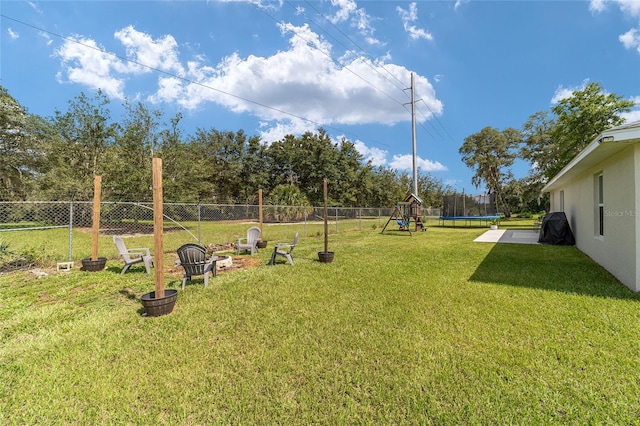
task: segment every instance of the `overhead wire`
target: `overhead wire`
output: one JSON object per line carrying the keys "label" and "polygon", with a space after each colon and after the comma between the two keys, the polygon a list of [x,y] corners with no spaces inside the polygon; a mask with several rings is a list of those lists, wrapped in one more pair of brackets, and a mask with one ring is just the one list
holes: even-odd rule
{"label": "overhead wire", "polygon": [[[377,68],[372,66],[371,63],[375,63],[376,59],[371,56],[366,50],[359,45],[350,37],[323,14],[314,7],[308,0],[304,2],[328,23],[361,51],[370,62],[366,64],[375,72],[383,78],[393,84],[390,80],[381,73]],[[399,79],[382,64],[379,67],[386,71],[393,79],[401,85],[400,88],[396,85],[400,90],[404,90],[405,83]],[[319,25],[315,24],[321,29],[327,34],[328,34],[349,52],[355,55],[356,53],[338,40],[338,39],[332,36]],[[292,2],[288,1],[286,2],[290,4]]]}
{"label": "overhead wire", "polygon": [[[361,140],[363,140],[360,136],[352,132],[330,125],[313,120],[257,101],[237,95],[197,81],[184,77],[172,73],[114,53],[103,50],[95,46],[89,45],[73,38],[62,35],[8,16],[0,13],[0,17],[4,18],[41,32],[101,53],[139,66],[180,80],[190,84],[192,84],[227,95],[240,100],[271,110],[315,125],[320,128],[331,129],[346,135],[350,134]],[[389,146],[377,140],[377,143]]]}
{"label": "overhead wire", "polygon": [[[258,106],[267,109],[325,128],[333,129],[341,133],[354,135],[361,140],[363,139],[353,132],[348,131],[295,114],[245,97],[234,94],[201,82],[196,81],[143,63],[130,58],[124,57],[116,54],[82,42],[74,38],[68,37],[2,14],[0,15],[4,18],[33,29],[50,35],[82,46],[86,48],[98,51],[103,54],[146,68],[161,74],[167,75],[190,84],[193,84]],[[345,69],[364,81],[365,83],[386,96],[393,101],[402,105],[407,109],[405,105],[345,65],[336,60],[328,53],[316,47],[317,50],[327,56],[342,69]],[[377,73],[381,75],[379,71],[370,64],[374,61],[370,55],[347,35],[316,9],[310,5],[313,10],[328,22],[346,38],[363,52],[371,62],[363,61]],[[311,19],[305,14],[302,15],[328,34],[350,52],[354,54],[356,53],[343,44],[327,32],[321,26]],[[278,23],[283,23],[259,6],[255,6],[261,11]],[[403,83],[391,73],[382,65],[381,67],[398,82]],[[310,46],[313,46],[311,42],[303,37],[299,34],[294,34],[302,39]],[[421,127],[431,135],[425,127],[420,123]],[[289,2],[285,2],[291,7],[294,7]],[[383,145],[390,146],[384,143],[375,141]],[[381,76],[384,78],[391,83],[388,78]],[[432,115],[437,119],[432,111]],[[428,121],[426,117],[422,116]]]}
{"label": "overhead wire", "polygon": [[[329,58],[333,62],[339,66],[343,69],[345,69],[360,79],[364,82],[369,85],[375,90],[381,93],[398,104],[403,104],[381,89],[353,70],[348,66],[341,63],[332,57],[331,54],[315,46],[314,48],[321,53]],[[257,5],[255,5],[258,9],[264,13],[276,22],[283,25],[283,21],[279,20],[262,8]],[[301,39],[306,42],[309,47],[313,44],[298,33],[295,33],[295,36]],[[289,4],[291,2],[286,2],[290,7],[294,7]],[[311,21],[316,25],[315,22]],[[308,18],[305,14],[304,16]],[[347,47],[343,45],[343,47]],[[369,64],[366,65],[370,66]]]}
{"label": "overhead wire", "polygon": [[[328,18],[311,4],[308,0],[305,0],[305,3],[348,40],[362,52],[371,62],[375,62],[375,60],[368,52],[345,33]],[[435,119],[452,141],[454,141],[444,125],[440,121],[435,113],[429,106],[427,103],[420,99],[430,111],[432,117]],[[379,66],[384,70],[399,83],[403,85],[405,84],[392,73],[382,64]],[[440,137],[444,139],[440,133],[434,125],[430,123],[434,130]],[[420,125],[430,136],[434,137],[421,122]],[[351,53],[355,54],[355,52],[340,42],[340,44]],[[420,113],[426,122],[430,122],[424,114]],[[381,74],[376,68],[371,67],[376,73]],[[330,33],[325,31],[326,35]],[[390,81],[386,78],[387,81]]]}

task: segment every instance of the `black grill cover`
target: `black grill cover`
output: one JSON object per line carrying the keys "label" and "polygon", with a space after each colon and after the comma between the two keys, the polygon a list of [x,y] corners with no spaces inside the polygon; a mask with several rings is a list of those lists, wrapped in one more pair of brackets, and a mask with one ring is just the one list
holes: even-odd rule
{"label": "black grill cover", "polygon": [[564,212],[552,212],[544,216],[540,230],[538,243],[543,243],[557,245],[575,245],[575,240]]}

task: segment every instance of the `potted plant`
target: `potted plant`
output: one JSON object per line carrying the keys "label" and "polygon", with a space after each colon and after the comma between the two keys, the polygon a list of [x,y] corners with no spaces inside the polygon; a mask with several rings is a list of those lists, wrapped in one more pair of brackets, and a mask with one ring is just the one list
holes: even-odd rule
{"label": "potted plant", "polygon": [[497,230],[498,228],[498,220],[496,219],[492,219],[490,222],[490,229],[493,230]]}
{"label": "potted plant", "polygon": [[153,158],[153,196],[154,218],[154,252],[155,256],[154,260],[155,274],[155,291],[142,295],[141,302],[144,308],[146,316],[159,316],[171,313],[176,302],[177,298],[177,289],[171,289],[165,290],[164,285],[163,242],[163,215],[162,192],[162,162],[160,158]]}
{"label": "potted plant", "polygon": [[92,254],[91,258],[86,258],[82,259],[82,270],[93,272],[103,270],[105,267],[107,258],[103,257],[98,257],[98,242],[100,222],[100,209],[101,187],[101,176],[94,176],[94,192],[92,234]]}
{"label": "potted plant", "polygon": [[328,213],[327,200],[328,196],[327,183],[327,179],[325,178],[323,183],[324,195],[324,252],[318,252],[319,261],[325,263],[332,263],[334,256],[334,252],[328,250]]}

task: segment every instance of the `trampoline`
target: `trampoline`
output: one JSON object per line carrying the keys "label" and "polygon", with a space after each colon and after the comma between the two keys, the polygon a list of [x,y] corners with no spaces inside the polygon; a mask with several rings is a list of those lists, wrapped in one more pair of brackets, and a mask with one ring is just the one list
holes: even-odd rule
{"label": "trampoline", "polygon": [[456,221],[464,221],[465,226],[469,226],[472,222],[480,222],[481,227],[484,221],[484,226],[489,226],[490,222],[495,220],[497,221],[501,220],[499,215],[486,215],[484,216],[439,216],[439,225],[444,226],[446,221],[453,221],[453,227],[457,226],[456,225]]}
{"label": "trampoline", "polygon": [[443,195],[442,212],[439,218],[439,225],[444,226],[448,222],[456,226],[456,222],[461,223],[465,226],[469,226],[473,224],[481,226],[489,226],[491,222],[500,220],[500,216],[496,208],[495,193],[489,194],[472,195],[464,194]]}

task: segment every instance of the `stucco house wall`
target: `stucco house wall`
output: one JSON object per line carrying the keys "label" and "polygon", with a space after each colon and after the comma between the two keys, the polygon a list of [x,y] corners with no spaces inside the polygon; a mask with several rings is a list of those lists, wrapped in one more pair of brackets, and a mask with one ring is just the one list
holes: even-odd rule
{"label": "stucco house wall", "polygon": [[[612,129],[610,129],[618,138],[617,143],[602,144],[602,136],[591,144],[584,152],[545,187],[544,191],[550,193],[551,211],[564,211],[568,219],[576,241],[576,247],[600,264],[633,291],[640,291],[640,275],[638,257],[640,253],[640,143],[634,138],[627,141]],[[598,178],[602,174],[603,192],[603,236],[599,231],[599,193]],[[640,121],[637,126],[640,131]]]}

